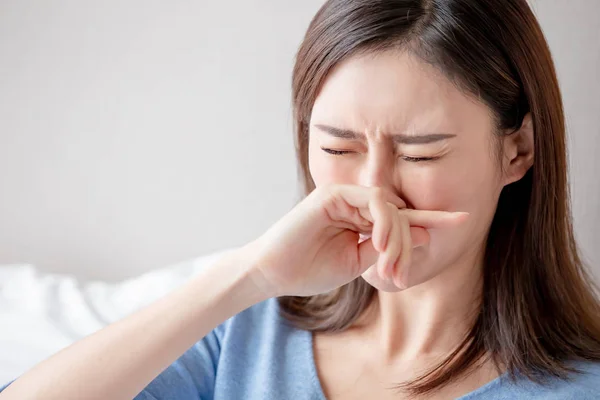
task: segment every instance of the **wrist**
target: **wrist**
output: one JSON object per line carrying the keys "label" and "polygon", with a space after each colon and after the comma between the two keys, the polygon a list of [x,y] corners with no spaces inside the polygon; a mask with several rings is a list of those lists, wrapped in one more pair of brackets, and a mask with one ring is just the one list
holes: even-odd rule
{"label": "wrist", "polygon": [[270,282],[266,278],[263,271],[265,261],[262,255],[260,241],[253,241],[235,250],[231,254],[234,263],[240,267],[243,284],[248,286],[249,290],[256,293],[258,297],[264,300],[275,297],[279,295],[277,288]]}
{"label": "wrist", "polygon": [[264,282],[259,271],[258,252],[254,251],[256,247],[251,243],[226,253],[217,261],[202,271],[195,279],[195,290],[200,290],[200,287],[217,294],[219,307],[226,307],[232,316],[253,305],[275,296],[275,292]]}

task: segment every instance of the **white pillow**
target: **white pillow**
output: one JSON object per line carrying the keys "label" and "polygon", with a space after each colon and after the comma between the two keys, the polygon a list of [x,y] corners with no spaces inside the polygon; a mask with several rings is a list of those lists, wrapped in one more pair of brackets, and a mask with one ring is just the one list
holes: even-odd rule
{"label": "white pillow", "polygon": [[92,333],[106,325],[122,318],[170,292],[194,276],[204,267],[215,262],[232,249],[227,249],[147,273],[118,283],[96,282],[81,283],[72,276],[42,273],[32,265],[18,265],[0,266],[0,384],[15,378],[40,361],[77,340]]}

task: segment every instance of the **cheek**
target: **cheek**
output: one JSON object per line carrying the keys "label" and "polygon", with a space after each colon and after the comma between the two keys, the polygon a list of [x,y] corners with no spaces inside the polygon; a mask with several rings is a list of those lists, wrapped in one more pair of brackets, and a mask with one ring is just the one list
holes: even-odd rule
{"label": "cheek", "polygon": [[465,162],[458,160],[428,167],[423,167],[417,171],[402,173],[402,194],[415,209],[453,211],[463,211],[477,214],[488,211],[490,207],[494,207],[499,193],[499,178],[494,165],[491,161],[487,160],[473,160]]}
{"label": "cheek", "polygon": [[309,171],[314,182],[317,187],[330,183],[349,184],[353,183],[352,172],[352,168],[340,168],[339,163],[335,162],[317,146],[311,146],[309,149]]}
{"label": "cheek", "polygon": [[[462,225],[448,229],[429,229],[430,243],[421,260],[438,266],[449,265],[455,262],[470,249],[480,249],[494,215],[499,193],[498,185],[499,177],[494,168],[495,166],[491,160],[478,160],[479,165],[472,160],[465,163],[461,160],[443,165],[422,168],[420,173],[414,173],[405,177],[402,189],[408,203],[417,209],[451,211],[461,211],[470,213],[469,218]],[[419,281],[424,281],[432,276],[414,277]]]}

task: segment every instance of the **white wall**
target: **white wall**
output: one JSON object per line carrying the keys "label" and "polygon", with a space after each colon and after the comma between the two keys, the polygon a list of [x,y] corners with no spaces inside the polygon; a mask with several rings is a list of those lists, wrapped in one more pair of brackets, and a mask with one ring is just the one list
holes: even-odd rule
{"label": "white wall", "polygon": [[533,0],[533,7],[541,23],[553,54],[557,68],[565,105],[569,143],[570,167],[574,221],[577,236],[585,258],[600,282],[600,84],[600,18],[600,0]]}
{"label": "white wall", "polygon": [[[322,1],[247,0],[234,2],[178,0],[173,1],[1,0],[0,9],[0,263],[31,262],[49,271],[72,272],[84,278],[117,279],[218,249],[240,245],[262,232],[293,205],[298,198],[290,112],[290,77],[295,51],[310,20]],[[600,69],[599,2],[592,0],[538,0],[535,5],[555,55],[565,96],[572,142],[573,180],[576,226],[587,257],[600,269],[600,249],[595,245],[600,234],[600,157],[600,85],[595,78]]]}

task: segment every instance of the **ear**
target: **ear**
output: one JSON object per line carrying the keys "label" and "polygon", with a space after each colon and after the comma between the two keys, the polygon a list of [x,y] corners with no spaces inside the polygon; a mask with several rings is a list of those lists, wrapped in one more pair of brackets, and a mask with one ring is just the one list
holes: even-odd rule
{"label": "ear", "polygon": [[521,179],[532,166],[534,161],[534,131],[532,118],[529,112],[524,118],[521,127],[516,131],[506,135],[502,138],[504,154],[503,160],[504,180],[504,185],[508,185]]}

